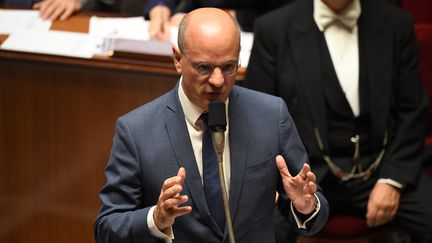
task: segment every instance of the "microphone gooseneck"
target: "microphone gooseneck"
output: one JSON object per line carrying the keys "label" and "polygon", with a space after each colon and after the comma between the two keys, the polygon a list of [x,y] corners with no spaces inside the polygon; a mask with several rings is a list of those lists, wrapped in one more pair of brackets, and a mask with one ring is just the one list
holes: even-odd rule
{"label": "microphone gooseneck", "polygon": [[216,152],[217,157],[218,161],[218,170],[221,187],[223,198],[225,215],[226,221],[226,225],[230,241],[230,243],[235,243],[234,231],[233,230],[230,210],[227,192],[224,175],[223,162],[223,156],[225,141],[225,133],[227,122],[226,123],[225,103],[219,100],[214,100],[209,103],[208,110],[208,126],[211,132],[213,145]]}

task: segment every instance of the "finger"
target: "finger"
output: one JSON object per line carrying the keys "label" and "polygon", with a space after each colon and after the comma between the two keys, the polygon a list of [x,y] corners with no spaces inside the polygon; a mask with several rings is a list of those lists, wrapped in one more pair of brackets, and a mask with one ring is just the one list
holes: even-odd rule
{"label": "finger", "polygon": [[186,177],[186,172],[184,168],[180,167],[178,171],[177,176],[172,177],[165,180],[161,190],[161,195],[162,199],[164,199],[175,196],[181,193],[183,189],[182,184],[183,184]]}
{"label": "finger", "polygon": [[313,194],[317,191],[317,187],[316,183],[315,183],[311,181],[307,184],[306,191],[305,189],[306,193]]}
{"label": "finger", "polygon": [[372,226],[379,226],[384,224],[388,221],[387,220],[386,214],[384,210],[379,210],[377,213],[375,221],[375,224]]}
{"label": "finger", "polygon": [[53,12],[55,8],[55,7],[54,3],[50,2],[47,2],[45,5],[41,6],[40,12],[41,18],[47,20],[45,19],[49,19],[49,18]]}
{"label": "finger", "polygon": [[165,201],[160,204],[160,210],[164,218],[174,218],[183,215],[192,211],[192,207],[190,206],[179,206],[182,204],[188,201],[188,197],[184,195],[185,196],[181,196],[169,199]]}
{"label": "finger", "polygon": [[151,20],[148,27],[148,31],[151,38],[155,38],[160,28],[160,23],[156,21],[153,21]]}
{"label": "finger", "polygon": [[161,192],[160,199],[160,200],[164,201],[170,199],[168,198],[172,198],[180,196],[181,191],[182,193],[183,187],[181,185],[177,184]]}
{"label": "finger", "polygon": [[75,9],[75,6],[73,5],[69,5],[65,10],[61,16],[60,15],[60,20],[62,20],[62,21],[67,19],[67,18],[71,16]]}
{"label": "finger", "polygon": [[180,195],[178,196],[172,197],[165,200],[162,204],[163,206],[161,207],[165,210],[170,211],[168,210],[174,209],[178,207],[182,204],[188,201],[188,196],[186,195]]}
{"label": "finger", "polygon": [[57,6],[59,7],[55,8],[51,15],[49,17],[50,20],[53,21],[57,19],[63,12],[64,14],[65,8],[62,6]]}
{"label": "finger", "polygon": [[173,217],[178,217],[186,214],[192,211],[192,207],[190,206],[185,206],[181,207],[178,207],[172,210],[172,212],[170,212],[170,216]]}
{"label": "finger", "polygon": [[189,197],[185,196],[180,196],[163,201],[159,201],[154,211],[153,217],[155,224],[158,229],[163,229],[172,225],[174,221],[174,218],[183,215],[192,211],[192,206],[185,206],[179,207],[178,205],[187,201]]}
{"label": "finger", "polygon": [[40,2],[38,6],[39,6],[39,14],[42,18],[43,13],[46,11],[47,7],[51,5],[52,0],[45,0],[41,2]]}
{"label": "finger", "polygon": [[159,40],[167,40],[170,39],[166,36],[168,36],[163,30],[159,30],[161,31],[156,32],[155,38]]}
{"label": "finger", "polygon": [[162,191],[164,191],[168,189],[169,188],[173,187],[175,185],[181,185],[183,183],[184,179],[184,177],[176,175],[176,176],[171,177],[165,180],[162,186]]}
{"label": "finger", "polygon": [[162,35],[163,40],[169,40],[171,35],[170,31],[171,27],[171,24],[169,22],[165,22],[162,27],[162,33],[163,37]]}
{"label": "finger", "polygon": [[298,174],[302,179],[306,180],[307,179],[307,175],[309,171],[310,173],[310,168],[309,164],[305,163],[304,163],[302,168],[300,172]]}
{"label": "finger", "polygon": [[375,207],[371,206],[371,205],[370,201],[368,204],[366,218],[366,225],[369,227],[374,227],[376,223],[376,217],[377,211]]}
{"label": "finger", "polygon": [[41,6],[43,2],[39,2],[35,3],[32,7],[34,9],[39,9]]}
{"label": "finger", "polygon": [[278,155],[276,158],[276,163],[280,173],[282,177],[292,177],[288,169],[284,159],[281,155]]}
{"label": "finger", "polygon": [[316,181],[316,177],[314,173],[310,171],[309,171],[306,176],[306,183],[313,182],[315,183]]}

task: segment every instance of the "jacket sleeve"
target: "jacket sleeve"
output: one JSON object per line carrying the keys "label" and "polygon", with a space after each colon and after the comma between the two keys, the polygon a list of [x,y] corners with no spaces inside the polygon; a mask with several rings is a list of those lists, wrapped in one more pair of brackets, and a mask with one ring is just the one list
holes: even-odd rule
{"label": "jacket sleeve", "polygon": [[[280,146],[282,151],[282,155],[286,161],[288,169],[293,176],[297,175],[302,168],[304,163],[308,163],[307,155],[299,136],[293,120],[289,114],[286,106],[282,99],[279,99],[281,108],[279,113],[280,121]],[[292,229],[303,235],[310,235],[318,233],[325,225],[329,216],[329,205],[320,187],[318,186],[316,194],[320,202],[320,208],[318,214],[306,224],[306,228],[302,229],[298,228],[291,207],[291,202],[284,191],[281,179],[279,179],[278,190],[279,194],[278,207],[282,214],[289,220]]]}
{"label": "jacket sleeve", "polygon": [[95,239],[97,243],[108,243],[113,242],[117,243],[138,242],[158,242],[158,240],[151,235],[147,223],[147,214],[152,206],[143,207],[144,196],[141,191],[143,187],[140,177],[140,171],[137,152],[131,133],[128,128],[126,123],[120,118],[117,123],[116,132],[113,142],[113,146],[110,159],[105,171],[107,182],[100,192],[100,201],[102,205],[94,226]]}
{"label": "jacket sleeve", "polygon": [[390,122],[389,141],[386,154],[382,163],[380,171],[380,178],[389,178],[408,185],[413,185],[416,181],[417,176],[422,167],[422,153],[427,126],[426,119],[426,113],[428,101],[420,80],[418,68],[418,55],[417,44],[413,27],[412,17],[408,15],[404,15],[397,19],[394,29],[395,40],[394,47],[395,54],[393,80],[393,98]]}

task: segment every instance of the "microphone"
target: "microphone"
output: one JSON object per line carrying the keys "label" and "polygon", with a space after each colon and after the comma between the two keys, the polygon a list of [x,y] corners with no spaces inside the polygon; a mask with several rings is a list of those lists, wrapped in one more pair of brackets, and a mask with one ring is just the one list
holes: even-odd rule
{"label": "microphone", "polygon": [[[219,100],[214,100],[209,103],[208,110],[208,126],[211,132],[213,145],[215,149],[216,153],[218,157],[223,155],[224,149],[225,132],[227,123],[226,120],[225,103]],[[221,162],[223,160],[218,158],[218,162]]]}
{"label": "microphone", "polygon": [[218,170],[220,182],[223,198],[227,229],[230,241],[230,243],[235,243],[235,239],[232,224],[228,198],[226,186],[224,177],[223,160],[223,156],[225,141],[225,133],[227,122],[226,123],[225,103],[219,100],[214,100],[209,103],[208,110],[208,126],[211,133],[213,146],[215,150],[217,156],[218,162]]}

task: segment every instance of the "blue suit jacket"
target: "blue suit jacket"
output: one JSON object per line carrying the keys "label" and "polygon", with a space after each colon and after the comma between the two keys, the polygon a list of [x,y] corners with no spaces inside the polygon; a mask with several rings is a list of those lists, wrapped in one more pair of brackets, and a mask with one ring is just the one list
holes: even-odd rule
{"label": "blue suit jacket", "polygon": [[[102,206],[95,224],[96,242],[158,242],[149,232],[146,219],[150,208],[156,204],[164,180],[175,175],[180,167],[186,168],[186,178],[183,193],[189,197],[188,205],[192,206],[192,212],[176,219],[173,227],[175,242],[227,242],[227,232],[221,232],[210,216],[205,199],[200,175],[196,163],[183,112],[180,104],[176,88],[152,102],[137,109],[118,119],[111,157],[106,170],[107,183],[103,188],[100,194]],[[274,242],[272,217],[276,190],[284,194],[275,160],[276,155],[283,154],[287,162],[290,172],[295,175],[308,159],[293,122],[282,99],[235,86],[232,91],[229,104],[231,164],[231,178],[229,199],[236,241],[240,243],[269,243]],[[307,229],[299,232],[305,234],[316,233],[326,222],[328,215],[328,207],[326,199],[318,192],[321,203],[320,213],[316,216]],[[284,195],[280,202],[284,211],[297,230],[289,207],[290,203]]]}

